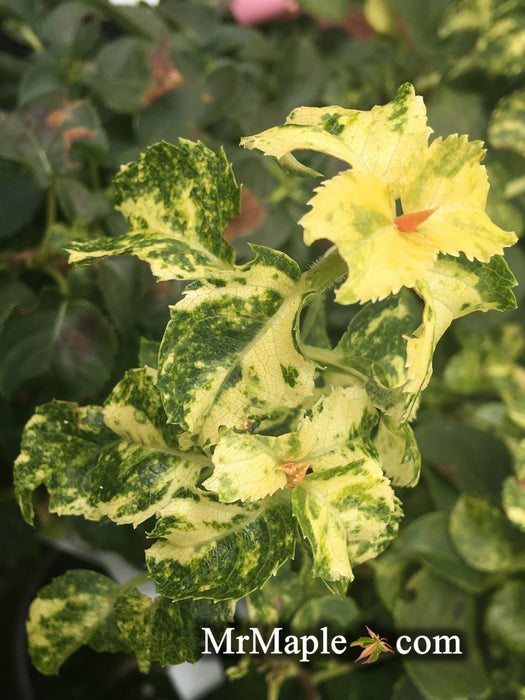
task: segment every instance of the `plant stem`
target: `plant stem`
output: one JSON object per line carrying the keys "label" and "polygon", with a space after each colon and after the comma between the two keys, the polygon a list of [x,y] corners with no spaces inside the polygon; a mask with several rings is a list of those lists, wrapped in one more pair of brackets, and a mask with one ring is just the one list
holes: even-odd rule
{"label": "plant stem", "polygon": [[307,272],[303,275],[304,279],[310,282],[312,290],[320,292],[326,290],[334,284],[348,272],[346,264],[339,254],[337,250],[336,246],[332,246],[322,257],[317,260]]}
{"label": "plant stem", "polygon": [[45,234],[47,234],[52,226],[53,226],[56,220],[57,203],[56,202],[56,190],[55,183],[56,182],[52,181],[47,191],[47,200],[46,223]]}
{"label": "plant stem", "polygon": [[347,664],[341,663],[320,671],[315,672],[310,675],[311,680],[315,686],[316,685],[354,670],[354,668],[351,664]]}
{"label": "plant stem", "polygon": [[121,587],[126,588],[130,588],[137,587],[143,583],[147,582],[151,578],[148,572],[144,572],[139,574],[128,581]]}
{"label": "plant stem", "polygon": [[344,363],[338,355],[336,350],[334,350],[307,345],[303,345],[302,348],[305,358],[321,365],[327,366],[346,374],[352,375],[365,384],[369,378],[364,373],[353,367]]}

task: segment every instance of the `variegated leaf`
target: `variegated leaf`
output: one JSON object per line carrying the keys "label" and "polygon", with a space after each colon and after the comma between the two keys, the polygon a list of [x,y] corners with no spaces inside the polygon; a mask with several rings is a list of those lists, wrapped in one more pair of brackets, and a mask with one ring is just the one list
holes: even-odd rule
{"label": "variegated leaf", "polygon": [[329,395],[318,400],[314,406],[300,417],[296,431],[276,436],[241,434],[230,429],[221,430],[219,441],[213,454],[214,474],[204,482],[205,487],[218,493],[220,500],[224,502],[258,500],[288,486],[292,487],[302,479],[308,469],[317,470],[332,465],[332,454],[341,448],[345,448],[357,434],[369,432],[377,420],[377,415],[363,389],[355,387],[337,388]]}
{"label": "variegated leaf", "polygon": [[413,396],[412,406],[407,415],[412,411],[418,395],[428,384],[432,371],[432,358],[437,343],[454,319],[475,311],[487,311],[493,309],[502,311],[515,308],[516,303],[511,288],[517,283],[502,257],[495,256],[487,263],[466,260],[463,255],[456,258],[447,256],[439,259],[431,273],[427,277],[425,282],[419,282],[415,289],[425,302],[425,307],[422,325],[407,342],[407,372],[408,380],[404,390]]}
{"label": "variegated leaf", "polygon": [[332,463],[338,465],[315,471],[305,477],[301,484],[295,487],[292,496],[293,512],[299,523],[304,536],[308,539],[314,556],[313,573],[322,578],[329,585],[342,579],[348,581],[353,579],[352,566],[378,554],[396,534],[401,514],[400,504],[372,451],[356,440],[346,448],[334,451],[331,456]]}
{"label": "variegated leaf", "polygon": [[61,515],[82,515],[89,519],[98,520],[106,516],[119,523],[138,524],[169,505],[177,491],[196,485],[203,467],[209,464],[208,459],[198,452],[184,453],[178,447],[177,438],[178,430],[166,423],[158,392],[155,387],[153,369],[130,370],[107,400],[104,409],[94,406],[81,408],[74,404],[55,402],[42,406],[28,423],[23,436],[22,451],[15,464],[15,488],[24,516],[30,522],[32,518],[31,494],[42,483],[50,494],[49,509]]}
{"label": "variegated leaf", "polygon": [[[111,614],[115,600],[121,588],[110,579],[96,572],[85,570],[70,570],[40,590],[38,596],[33,602],[30,608],[27,629],[30,656],[33,663],[39,671],[45,674],[55,674],[63,662],[83,644],[87,644]],[[99,648],[103,647],[100,635],[96,643]]]}
{"label": "variegated leaf", "polygon": [[347,329],[340,339],[336,351],[341,360],[350,365],[355,358],[365,358],[379,364],[388,386],[393,388],[402,385],[406,380],[406,336],[412,335],[421,323],[422,311],[421,301],[413,291],[403,288],[399,294],[390,296],[379,302],[365,304],[352,319]]}
{"label": "variegated leaf", "polygon": [[44,482],[50,494],[49,507],[52,512],[71,515],[82,515],[89,519],[98,519],[102,516],[90,505],[91,483],[91,472],[104,446],[112,444],[117,437],[104,425],[102,409],[96,406],[81,407],[72,403],[54,401],[38,408],[26,426],[22,437],[21,452],[14,465],[15,493],[24,517],[29,523],[33,521],[32,492]]}
{"label": "variegated leaf", "polygon": [[499,101],[491,116],[488,133],[490,142],[494,147],[515,152],[525,158],[525,91],[522,90],[506,96]]}
{"label": "variegated leaf", "polygon": [[206,601],[181,601],[176,603],[160,596],[152,600],[132,588],[121,593],[115,602],[114,615],[122,638],[129,650],[136,655],[140,670],[144,673],[148,672],[153,661],[159,661],[163,666],[190,662],[196,662],[199,658],[202,639],[201,625],[214,626],[219,622],[233,621],[234,606],[231,602],[213,603]]}
{"label": "variegated leaf", "polygon": [[[430,273],[440,252],[452,255],[464,252],[468,258],[487,262],[493,255],[502,253],[504,247],[516,243],[515,233],[504,231],[494,224],[484,211],[489,186],[485,168],[479,164],[484,152],[479,142],[468,142],[466,137],[451,136],[445,140],[436,139],[427,150],[414,159],[414,165],[396,195],[387,179],[378,177],[374,174],[352,170],[343,172],[323,183],[309,203],[312,208],[300,221],[304,229],[304,240],[309,245],[321,238],[327,238],[335,243],[349,270],[349,276],[336,291],[336,301],[342,304],[381,299],[400,290],[402,286],[413,287]],[[396,216],[396,196],[400,201],[404,214]]]}
{"label": "variegated leaf", "polygon": [[369,111],[361,111],[333,106],[320,108],[300,107],[291,112],[284,125],[269,129],[259,134],[241,139],[241,145],[251,149],[255,148],[278,159],[286,159],[287,164],[294,160],[291,152],[298,149],[308,149],[325,152],[350,164],[355,172],[370,173],[385,180],[393,187],[393,196],[396,197],[400,182],[404,180],[418,153],[427,146],[430,129],[426,122],[426,111],[422,98],[415,95],[414,88],[409,84],[404,84],[399,89],[394,100],[383,106],[376,106]]}
{"label": "variegated leaf", "polygon": [[[519,11],[500,17],[494,17],[493,21],[487,29],[480,34],[473,54],[475,62],[493,76],[498,75],[509,77],[522,75],[525,70],[525,65],[523,61],[523,52],[525,44],[525,19],[520,7]],[[513,3],[509,3],[510,8]]]}
{"label": "variegated leaf", "polygon": [[202,446],[217,443],[219,426],[235,427],[239,430],[250,430],[251,423],[276,410],[298,406],[313,390],[314,365],[303,358],[296,348],[296,318],[309,291],[309,282],[301,280],[299,267],[285,254],[255,245],[255,259],[226,278],[196,282],[187,288],[185,298],[172,308],[172,316],[166,330],[160,350],[158,384],[169,421],[177,423],[197,437]]}
{"label": "variegated leaf", "polygon": [[56,673],[63,662],[84,643],[99,651],[127,651],[135,654],[142,672],[147,673],[152,661],[158,661],[163,665],[198,661],[202,639],[201,624],[212,626],[233,619],[234,607],[231,602],[213,604],[207,601],[183,601],[176,603],[158,596],[153,601],[133,587],[125,585],[120,586],[105,576],[90,570],[72,570],[56,578],[41,590],[31,606],[27,626],[30,655],[34,664],[44,674]]}
{"label": "variegated leaf", "polygon": [[149,263],[155,276],[161,280],[182,279],[196,279],[208,276],[216,276],[232,268],[235,253],[222,236],[229,220],[238,213],[240,205],[240,189],[236,183],[230,166],[222,150],[214,153],[200,143],[194,143],[181,139],[178,146],[163,142],[151,146],[138,160],[124,167],[114,181],[117,193],[116,204],[128,221],[129,233],[122,236],[78,242],[69,246],[71,263],[89,263],[111,255],[133,254]]}
{"label": "variegated leaf", "polygon": [[155,383],[155,372],[149,368],[128,371],[122,381],[117,385],[104,404],[104,422],[122,439],[102,451],[92,473],[90,502],[103,514],[116,522],[138,524],[169,507],[178,491],[197,484],[202,469],[209,465],[209,459],[196,451],[189,453],[183,452],[178,446],[180,429],[166,423],[166,418]]}
{"label": "variegated leaf", "polygon": [[517,477],[513,476],[508,478],[503,482],[502,495],[502,502],[503,508],[508,518],[516,527],[525,532],[525,481]]}
{"label": "variegated leaf", "polygon": [[238,599],[261,587],[294,552],[295,536],[291,510],[287,504],[268,501],[251,504],[224,504],[206,492],[193,490],[185,497],[174,500],[169,513],[159,520],[150,535],[162,538],[146,551],[146,563],[151,576],[155,581],[159,592],[169,598],[179,600],[188,597],[217,600]]}
{"label": "variegated leaf", "polygon": [[334,366],[341,372],[347,372],[351,377],[356,370],[364,375],[363,384],[374,406],[387,414],[401,415],[406,407],[407,395],[402,391],[406,380],[407,338],[412,335],[421,323],[423,305],[413,290],[403,289],[398,293],[378,302],[365,304],[352,319],[335,350]]}
{"label": "variegated leaf", "polygon": [[[292,505],[304,536],[309,540],[313,554],[313,574],[323,578],[332,589],[339,582],[353,578],[348,551],[359,561],[368,557],[362,543],[375,552],[376,540],[383,540],[387,529],[390,537],[389,520],[397,518],[397,503],[391,488],[373,452],[363,446],[360,437],[369,434],[378,418],[364,389],[354,386],[334,389],[330,395],[321,397],[315,405],[301,417],[296,431],[275,437],[239,434],[231,430],[223,432],[213,455],[214,474],[204,482],[206,487],[217,491],[221,500],[232,501],[260,498],[286,486],[293,488]],[[366,493],[366,484],[370,485],[370,493]]]}
{"label": "variegated leaf", "polygon": [[374,439],[374,445],[377,449],[384,472],[391,479],[393,486],[414,486],[418,483],[421,467],[421,457],[413,431],[408,423],[400,424],[389,416],[383,415],[379,424],[377,433]]}

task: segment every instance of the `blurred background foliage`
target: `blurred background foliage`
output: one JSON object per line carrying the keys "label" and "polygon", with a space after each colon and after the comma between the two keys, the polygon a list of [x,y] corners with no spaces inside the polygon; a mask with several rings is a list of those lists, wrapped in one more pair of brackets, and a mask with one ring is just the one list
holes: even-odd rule
{"label": "blurred background foliage", "polygon": [[[24,622],[30,600],[51,577],[73,566],[103,568],[100,550],[115,552],[140,568],[145,531],[53,516],[40,507],[38,535],[22,521],[12,494],[12,463],[18,451],[21,429],[37,405],[53,398],[99,402],[127,368],[136,366],[141,338],[159,341],[168,318],[168,305],[180,298],[181,283],[155,283],[147,266],[133,257],[111,258],[90,267],[69,268],[64,248],[72,239],[121,235],[126,225],[112,203],[112,179],[119,167],[159,140],[199,139],[213,149],[223,146],[243,187],[242,212],[225,232],[243,261],[249,257],[248,241],[280,248],[306,267],[321,250],[305,248],[297,225],[312,191],[312,179],[297,180],[269,160],[238,147],[239,138],[282,122],[293,106],[333,104],[364,110],[389,101],[400,84],[409,80],[424,97],[435,134],[465,133],[485,141],[490,181],[489,213],[499,226],[522,233],[525,211],[525,10],[522,0],[301,0],[293,11],[251,27],[237,22],[228,2],[208,0],[162,0],[156,5],[113,5],[105,0],[0,0],[0,584],[5,698],[168,698],[177,697],[160,668],[143,677],[130,657],[97,655],[85,648],[66,663],[58,678],[45,678],[32,669],[25,653]],[[438,347],[434,374],[415,427],[424,462],[422,481],[415,489],[400,489],[406,517],[398,540],[374,562],[360,566],[346,602],[317,597],[315,604],[295,593],[283,597],[288,621],[300,630],[342,620],[345,635],[360,637],[366,624],[391,640],[403,629],[460,628],[470,650],[467,658],[455,663],[387,655],[372,667],[315,665],[282,685],[282,697],[414,700],[421,698],[525,698],[525,315],[517,312],[477,314],[458,322]],[[264,666],[231,671],[242,679],[212,692],[208,697],[265,697]],[[354,309],[327,305],[327,332],[336,341]],[[506,257],[519,282],[525,282],[525,259],[519,243]],[[341,164],[317,154],[308,163],[330,176]],[[524,287],[515,290],[520,304]]]}

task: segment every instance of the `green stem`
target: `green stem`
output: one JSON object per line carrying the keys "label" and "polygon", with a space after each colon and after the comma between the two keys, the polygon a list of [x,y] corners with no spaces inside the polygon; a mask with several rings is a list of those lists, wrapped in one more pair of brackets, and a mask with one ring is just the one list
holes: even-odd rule
{"label": "green stem", "polygon": [[280,692],[284,679],[273,679],[268,683],[267,700],[279,700]]}
{"label": "green stem", "polygon": [[44,265],[41,269],[47,274],[55,280],[62,296],[66,298],[70,296],[69,284],[65,275],[64,275],[57,269],[51,265]]}
{"label": "green stem", "polygon": [[347,265],[338,253],[336,246],[332,246],[327,252],[312,265],[311,269],[306,272],[303,276],[304,279],[310,282],[312,290],[320,292],[326,290],[332,286],[347,273]]}
{"label": "green stem", "polygon": [[316,685],[354,670],[353,665],[341,663],[320,671],[315,672],[309,675],[315,686]]}
{"label": "green stem", "polygon": [[330,367],[340,372],[353,376],[365,384],[369,378],[361,371],[342,362],[336,350],[334,350],[307,345],[303,345],[302,350],[305,358],[318,364]]}
{"label": "green stem", "polygon": [[56,195],[56,190],[55,183],[56,182],[52,181],[48,188],[47,195],[47,202],[46,223],[45,234],[47,234],[56,221],[57,206]]}
{"label": "green stem", "polygon": [[151,578],[148,572],[144,572],[139,574],[128,581],[122,585],[122,588],[134,588],[152,579]]}

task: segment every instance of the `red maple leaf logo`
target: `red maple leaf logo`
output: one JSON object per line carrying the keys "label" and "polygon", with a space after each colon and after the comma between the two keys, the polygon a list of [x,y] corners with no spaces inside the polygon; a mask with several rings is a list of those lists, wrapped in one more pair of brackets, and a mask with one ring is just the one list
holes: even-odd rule
{"label": "red maple leaf logo", "polygon": [[380,637],[367,626],[365,626],[370,636],[368,637],[362,637],[350,644],[350,646],[360,646],[364,649],[354,663],[360,661],[364,664],[375,662],[382,652],[393,652],[393,650],[386,641],[386,639]]}

